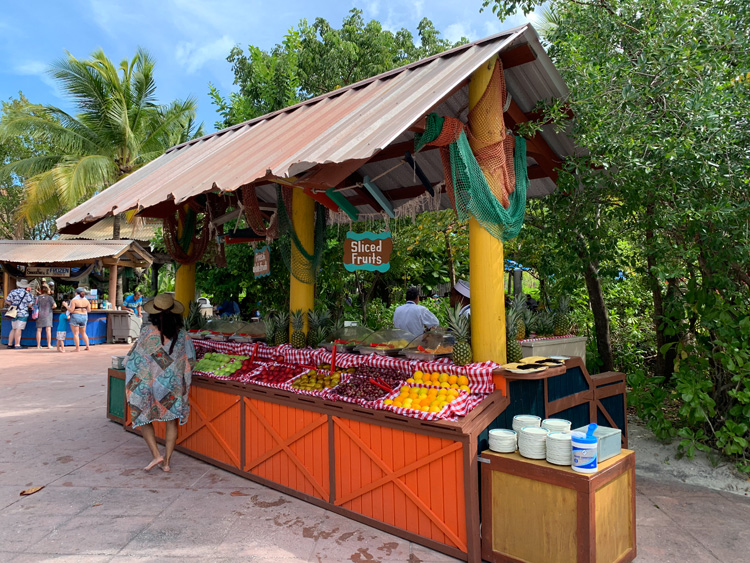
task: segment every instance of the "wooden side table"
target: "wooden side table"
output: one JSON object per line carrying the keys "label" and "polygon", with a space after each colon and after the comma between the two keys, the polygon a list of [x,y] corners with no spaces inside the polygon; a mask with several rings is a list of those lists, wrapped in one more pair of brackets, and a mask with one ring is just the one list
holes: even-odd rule
{"label": "wooden side table", "polygon": [[482,558],[493,563],[626,563],[636,558],[635,511],[635,453],[628,450],[599,464],[599,471],[594,474],[579,473],[566,466],[555,466],[544,461],[524,458],[517,453],[499,454],[486,449],[482,454],[481,473],[482,495]]}

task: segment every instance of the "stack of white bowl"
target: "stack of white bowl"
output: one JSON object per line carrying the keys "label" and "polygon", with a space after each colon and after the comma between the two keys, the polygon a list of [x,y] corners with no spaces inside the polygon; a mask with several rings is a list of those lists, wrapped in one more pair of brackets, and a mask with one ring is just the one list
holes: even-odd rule
{"label": "stack of white bowl", "polygon": [[518,442],[519,452],[521,456],[532,459],[545,459],[546,455],[546,440],[549,430],[536,426],[523,427],[518,435]]}
{"label": "stack of white bowl", "polygon": [[571,432],[572,422],[564,419],[554,418],[550,418],[548,419],[544,419],[541,424],[541,427],[547,429],[551,432]]}
{"label": "stack of white bowl", "polygon": [[506,429],[494,429],[489,431],[489,448],[493,451],[501,453],[512,453],[516,451],[517,447],[517,434],[515,431]]}
{"label": "stack of white bowl", "polygon": [[520,414],[513,417],[512,429],[518,433],[520,433],[521,429],[525,427],[540,427],[542,419],[538,416],[525,414]]}
{"label": "stack of white bowl", "polygon": [[571,433],[557,432],[550,432],[546,438],[546,460],[550,463],[557,465],[571,465],[572,461],[572,452]]}

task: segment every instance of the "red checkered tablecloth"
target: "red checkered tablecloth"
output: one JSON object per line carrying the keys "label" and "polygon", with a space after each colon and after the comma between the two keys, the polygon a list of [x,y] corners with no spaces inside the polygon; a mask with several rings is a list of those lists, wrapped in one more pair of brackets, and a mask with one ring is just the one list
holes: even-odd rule
{"label": "red checkered tablecloth", "polygon": [[[345,369],[352,367],[357,367],[366,362],[367,356],[358,354],[342,353],[337,351],[336,360],[336,367]],[[318,364],[330,364],[332,357],[332,353],[324,349],[319,349],[318,358]]]}
{"label": "red checkered tablecloth", "polygon": [[551,340],[574,337],[577,335],[569,334],[568,335],[558,336],[552,336],[532,338],[528,338],[520,341],[518,341],[522,343],[527,342],[533,342]]}
{"label": "red checkered tablecloth", "polygon": [[483,394],[492,393],[495,389],[492,376],[493,370],[500,368],[499,364],[492,362],[475,363],[464,366],[456,366],[448,361],[440,360],[432,362],[425,362],[371,354],[366,363],[375,367],[393,369],[409,378],[415,371],[448,373],[450,375],[465,376],[469,379],[469,383],[472,393]]}
{"label": "red checkered tablecloth", "polygon": [[[317,396],[328,399],[358,404],[365,407],[388,410],[423,420],[455,420],[460,416],[464,416],[479,404],[490,393],[495,389],[492,377],[493,371],[501,366],[493,362],[476,363],[458,367],[445,358],[430,362],[411,360],[375,354],[364,355],[343,353],[337,355],[336,367],[345,368],[367,365],[383,369],[392,369],[406,378],[412,376],[415,371],[447,373],[451,375],[467,376],[472,393],[461,392],[458,399],[446,406],[443,413],[428,413],[384,405],[382,399],[375,401],[367,401],[334,395],[331,391],[313,392],[291,388],[291,380],[281,384],[270,384],[253,379],[263,366],[235,377],[221,378],[199,371],[194,372],[217,379],[234,379],[245,383],[249,382],[270,387],[279,388],[298,393]],[[284,357],[284,363],[303,366],[311,366],[330,362],[332,354],[324,349],[294,349],[288,344],[270,347],[259,342],[255,361],[270,363],[280,357]],[[218,342],[206,340],[195,340],[196,351],[201,358],[207,351],[240,355],[251,356],[255,345],[250,343]],[[342,377],[342,383],[349,379]]]}

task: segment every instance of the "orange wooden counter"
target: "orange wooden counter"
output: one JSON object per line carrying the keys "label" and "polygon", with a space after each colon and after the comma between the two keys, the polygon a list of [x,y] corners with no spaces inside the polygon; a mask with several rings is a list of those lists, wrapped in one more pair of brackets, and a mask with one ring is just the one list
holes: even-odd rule
{"label": "orange wooden counter", "polygon": [[[478,451],[478,435],[507,407],[509,400],[497,390],[465,417],[457,421],[423,421],[391,413],[250,384],[219,381],[195,375],[190,391],[191,413],[188,424],[179,428],[177,450],[291,495],[377,528],[464,560],[481,562]],[[157,436],[164,438],[164,423],[155,423]],[[126,428],[131,431],[129,414],[126,414]]]}

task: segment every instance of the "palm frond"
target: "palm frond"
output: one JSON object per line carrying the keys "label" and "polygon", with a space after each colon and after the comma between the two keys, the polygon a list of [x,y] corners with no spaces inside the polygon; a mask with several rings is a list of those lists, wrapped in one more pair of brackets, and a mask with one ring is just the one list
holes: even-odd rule
{"label": "palm frond", "polygon": [[25,185],[25,197],[18,213],[19,218],[25,220],[29,226],[34,226],[44,221],[56,213],[61,209],[61,204],[58,197],[54,175],[54,170],[50,170],[28,179]]}
{"label": "palm frond", "polygon": [[57,108],[50,106],[29,106],[21,110],[8,112],[0,122],[0,142],[14,137],[28,137],[36,142],[48,144],[56,151],[66,154],[85,154],[89,152],[98,152],[100,147],[96,134],[83,123]]}
{"label": "palm frond", "polygon": [[54,175],[59,200],[64,208],[71,208],[79,203],[112,184],[118,176],[118,169],[111,159],[105,156],[97,155],[89,155],[75,160],[63,161],[54,168]]}

